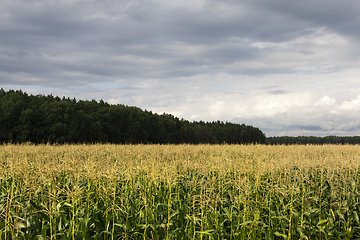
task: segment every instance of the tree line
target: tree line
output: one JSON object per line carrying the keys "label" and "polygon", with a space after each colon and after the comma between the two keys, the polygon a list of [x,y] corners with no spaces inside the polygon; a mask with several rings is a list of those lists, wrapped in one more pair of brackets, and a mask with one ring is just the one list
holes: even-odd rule
{"label": "tree line", "polygon": [[37,144],[42,143],[133,143],[175,144],[186,143],[195,144],[206,143],[210,144],[225,143],[234,144],[265,143],[266,139],[265,134],[259,129],[252,126],[219,121],[213,122],[195,121],[191,122],[187,120],[178,118],[170,114],[157,114],[137,107],[127,106],[121,104],[113,105],[107,103],[102,100],[98,101],[85,101],[50,95],[30,95],[20,90],[12,90],[6,91],[0,88],[0,143],[20,143],[29,142]]}
{"label": "tree line", "polygon": [[323,137],[307,136],[289,137],[291,136],[282,136],[280,137],[268,137],[266,140],[266,144],[271,145],[279,145],[281,144],[286,145],[301,144],[305,145],[306,144],[312,144],[316,145],[329,144],[360,144],[360,136],[327,136]]}

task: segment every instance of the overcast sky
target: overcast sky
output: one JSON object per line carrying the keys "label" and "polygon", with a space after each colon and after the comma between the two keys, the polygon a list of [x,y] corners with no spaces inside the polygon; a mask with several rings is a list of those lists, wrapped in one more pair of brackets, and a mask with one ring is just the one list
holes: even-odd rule
{"label": "overcast sky", "polygon": [[252,125],[259,128],[268,136],[293,136],[304,135],[323,136],[332,135],[347,136],[360,135],[360,0],[306,0],[298,1],[276,0],[85,0],[0,0],[0,86],[6,90],[19,89],[32,94],[51,94],[85,100],[103,100],[113,104],[122,104],[139,107],[157,113],[170,113],[180,118],[207,121],[219,120]]}

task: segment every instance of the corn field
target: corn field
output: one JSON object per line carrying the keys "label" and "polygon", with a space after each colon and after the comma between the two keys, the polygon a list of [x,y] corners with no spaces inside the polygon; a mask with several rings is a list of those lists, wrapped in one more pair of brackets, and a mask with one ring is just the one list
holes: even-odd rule
{"label": "corn field", "polygon": [[294,145],[290,146],[242,145],[39,145],[25,144],[21,145],[6,144],[0,146],[0,240],[21,239],[143,239],[199,239],[203,240],[246,239],[360,239],[360,188],[359,181],[360,147],[356,145]]}

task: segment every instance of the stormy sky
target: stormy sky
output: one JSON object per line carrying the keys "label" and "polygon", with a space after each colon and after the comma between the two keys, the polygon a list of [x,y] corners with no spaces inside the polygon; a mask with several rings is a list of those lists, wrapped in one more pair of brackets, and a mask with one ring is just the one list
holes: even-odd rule
{"label": "stormy sky", "polygon": [[103,100],[113,104],[122,104],[139,107],[157,113],[170,113],[183,119],[209,121],[218,120],[242,123],[260,128],[268,136],[295,136],[302,135],[325,136],[330,135],[351,136],[360,134],[360,1],[316,0],[289,1],[283,0],[114,0],[2,0],[0,6],[0,86],[6,90],[20,89],[31,94],[50,94],[85,100]]}

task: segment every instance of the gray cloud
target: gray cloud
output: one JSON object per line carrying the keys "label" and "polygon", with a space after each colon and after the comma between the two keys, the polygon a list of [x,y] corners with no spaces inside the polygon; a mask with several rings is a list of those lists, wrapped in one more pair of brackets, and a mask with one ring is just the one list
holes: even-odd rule
{"label": "gray cloud", "polygon": [[355,1],[340,2],[335,0],[326,1],[322,0],[313,1],[307,0],[294,3],[285,3],[282,1],[278,0],[273,2],[261,1],[261,4],[264,4],[271,9],[279,14],[285,14],[296,20],[306,20],[315,27],[318,26],[324,26],[329,29],[345,35],[358,38],[359,36],[358,31],[354,31],[360,25],[360,19],[358,15],[360,8],[360,3]]}
{"label": "gray cloud", "polygon": [[268,91],[268,93],[274,95],[285,94],[290,93],[288,91],[284,90],[276,89],[278,90],[272,90]]}
{"label": "gray cloud", "polygon": [[299,125],[301,126],[293,126],[293,127],[306,130],[309,131],[320,131],[323,129],[319,126],[303,126]]}

